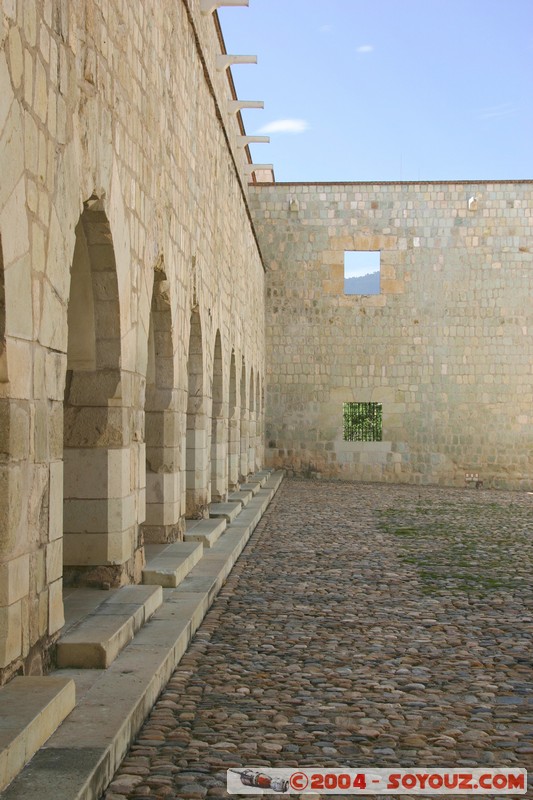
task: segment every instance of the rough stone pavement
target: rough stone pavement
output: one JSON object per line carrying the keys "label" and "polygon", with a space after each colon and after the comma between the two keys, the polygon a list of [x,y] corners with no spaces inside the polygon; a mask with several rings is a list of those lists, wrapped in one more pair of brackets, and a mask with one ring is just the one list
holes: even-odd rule
{"label": "rough stone pavement", "polygon": [[104,795],[107,800],[225,798],[226,769],[232,766],[438,767],[477,766],[518,766],[533,769],[533,595],[531,577],[533,538],[533,496],[526,493],[342,483],[286,479],[197,633],[191,645]]}

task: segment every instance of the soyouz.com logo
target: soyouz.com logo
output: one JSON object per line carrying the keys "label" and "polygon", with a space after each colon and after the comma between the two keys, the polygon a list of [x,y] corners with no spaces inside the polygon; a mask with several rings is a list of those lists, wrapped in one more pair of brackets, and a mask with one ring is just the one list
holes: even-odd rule
{"label": "soyouz.com logo", "polygon": [[485,769],[430,769],[426,768],[359,770],[344,768],[329,769],[313,768],[295,769],[291,768],[273,769],[245,767],[241,769],[228,769],[227,774],[227,790],[229,794],[296,794],[315,791],[324,794],[348,794],[352,796],[371,794],[434,795],[460,795],[473,794],[524,795],[527,790],[527,770],[515,768]]}

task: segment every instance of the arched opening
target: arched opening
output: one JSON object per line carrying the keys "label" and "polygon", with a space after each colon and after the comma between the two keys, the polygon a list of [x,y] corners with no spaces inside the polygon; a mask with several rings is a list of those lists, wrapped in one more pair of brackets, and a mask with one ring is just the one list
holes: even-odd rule
{"label": "arched opening", "polygon": [[240,427],[239,410],[237,402],[237,391],[236,368],[235,352],[232,350],[229,375],[229,393],[228,416],[228,489],[231,491],[238,489],[239,481],[240,437]]}
{"label": "arched opening", "polygon": [[256,419],[255,396],[254,372],[253,367],[250,371],[249,394],[249,428],[248,451],[248,473],[253,473],[255,470],[255,457],[256,435]]}
{"label": "arched opening", "polygon": [[142,527],[145,541],[155,543],[177,541],[183,539],[183,525],[181,521],[181,501],[179,415],[175,385],[174,364],[174,348],[172,334],[172,320],[169,283],[161,261],[155,267],[149,325],[145,412],[146,472],[146,520]]}
{"label": "arched opening", "polygon": [[240,389],[240,462],[239,469],[241,481],[245,481],[248,474],[248,448],[249,426],[247,399],[246,370],[244,356],[242,362]]}
{"label": "arched opening", "polygon": [[263,458],[262,450],[263,430],[262,419],[263,421],[261,398],[260,376],[258,372],[256,375],[256,397],[255,401],[256,417],[256,436],[255,459],[255,470],[259,470],[262,468]]}
{"label": "arched opening", "polygon": [[216,333],[213,361],[211,433],[211,500],[217,502],[225,501],[227,497],[227,421],[224,411],[223,364],[220,331]]}
{"label": "arched opening", "polygon": [[115,259],[109,222],[98,198],[94,197],[86,202],[75,232],[76,238],[72,264],[68,313],[67,371],[64,401],[64,578],[67,585],[120,585],[137,579],[135,554],[139,547],[132,459],[129,421],[125,406],[129,405],[120,367],[121,343],[119,298]]}
{"label": "arched opening", "polygon": [[4,265],[3,258],[2,239],[0,233],[0,382],[7,382],[7,368],[6,347],[5,334],[6,316],[5,293],[5,286]]}
{"label": "arched opening", "polygon": [[267,434],[266,427],[266,400],[265,379],[264,374],[261,384],[261,417],[262,421],[261,444],[261,457],[262,455],[261,464],[262,466],[266,466],[265,454],[266,452],[266,438]]}
{"label": "arched opening", "polygon": [[206,407],[201,320],[198,310],[194,309],[191,314],[188,359],[188,383],[186,449],[186,517],[190,519],[201,519],[207,514],[208,506],[208,422]]}

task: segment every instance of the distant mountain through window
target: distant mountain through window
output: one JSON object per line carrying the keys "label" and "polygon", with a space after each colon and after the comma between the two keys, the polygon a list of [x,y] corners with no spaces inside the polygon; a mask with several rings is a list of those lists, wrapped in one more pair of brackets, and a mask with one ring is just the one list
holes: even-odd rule
{"label": "distant mountain through window", "polygon": [[375,294],[380,294],[380,270],[357,277],[345,278],[344,287],[344,294],[360,294],[364,295]]}

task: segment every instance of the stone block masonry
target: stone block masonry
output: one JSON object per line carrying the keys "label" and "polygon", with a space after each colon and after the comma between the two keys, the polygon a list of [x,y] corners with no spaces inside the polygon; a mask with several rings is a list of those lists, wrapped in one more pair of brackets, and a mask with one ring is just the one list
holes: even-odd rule
{"label": "stone block masonry", "polygon": [[[532,489],[532,182],[422,184],[248,185],[240,117],[229,112],[228,100],[236,98],[230,74],[216,66],[224,46],[216,15],[202,14],[200,0],[3,0],[0,12],[0,685],[17,673],[39,675],[53,664],[55,642],[64,623],[63,584],[113,588],[140,581],[145,562],[144,543],[171,544],[183,538],[187,519],[204,520],[213,501],[222,504],[262,465],[266,450],[270,464],[310,475],[394,482],[464,484],[464,473],[477,474],[485,487]],[[343,253],[348,250],[381,251],[381,292],[373,297],[343,295]],[[342,408],[345,402],[378,403],[384,409],[382,442],[343,441]]]}
{"label": "stone block masonry", "polygon": [[141,581],[145,541],[172,542],[183,538],[186,517],[206,517],[211,499],[222,500],[256,467],[254,434],[261,426],[262,409],[252,399],[264,395],[264,270],[249,213],[239,119],[226,108],[234,91],[225,71],[217,70],[216,57],[224,50],[216,16],[201,14],[199,0],[147,3],[142,0],[4,0],[0,16],[0,684],[15,674],[47,671],[63,620],[62,585],[114,586]]}
{"label": "stone block masonry", "polygon": [[[375,481],[465,486],[465,473],[477,472],[485,487],[533,489],[533,414],[531,400],[533,385],[533,182],[344,184],[276,184],[251,188],[253,218],[267,266],[267,386],[266,452],[268,464],[309,475]],[[343,252],[376,250],[381,252],[381,293],[370,296],[344,294]],[[383,412],[382,442],[343,441],[343,410],[343,402],[382,403]]]}

